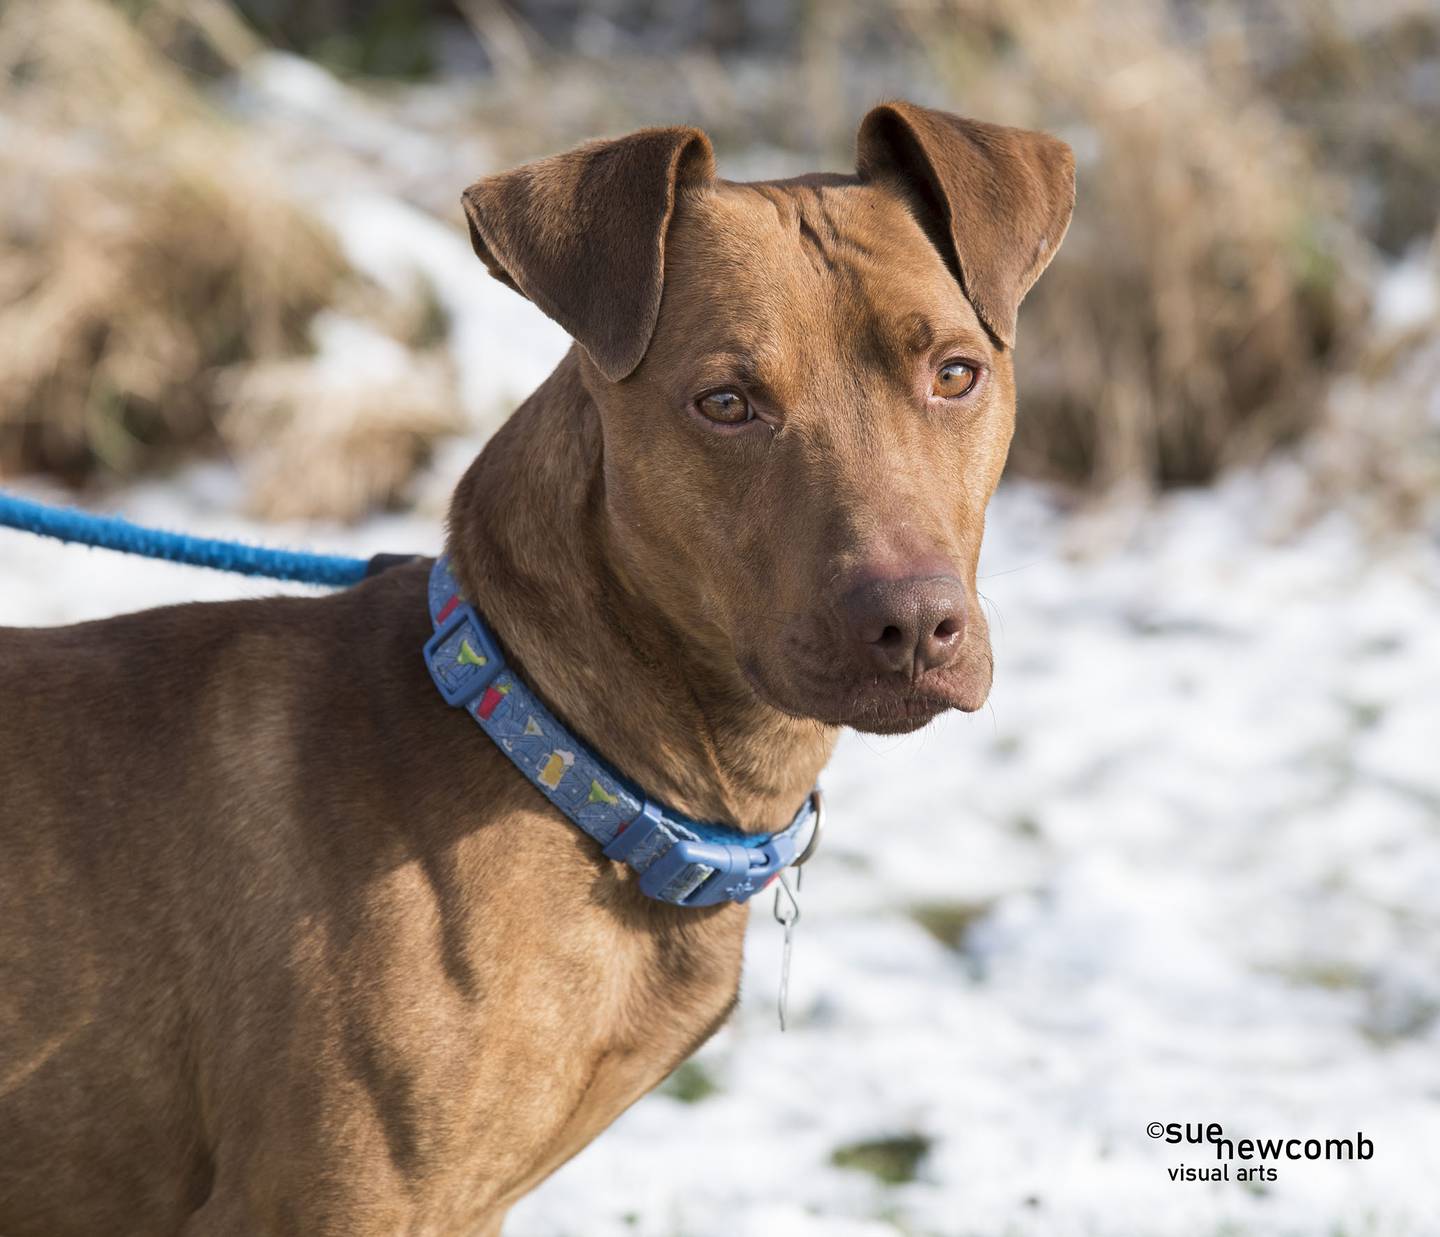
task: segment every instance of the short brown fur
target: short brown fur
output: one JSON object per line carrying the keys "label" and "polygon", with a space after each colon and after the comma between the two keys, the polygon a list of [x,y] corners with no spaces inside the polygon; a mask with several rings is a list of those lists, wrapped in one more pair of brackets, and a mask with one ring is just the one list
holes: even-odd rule
{"label": "short brown fur", "polygon": [[[172,607],[70,628],[0,631],[0,1233],[13,1237],[113,1234],[496,1234],[508,1208],[647,1091],[718,1026],[736,999],[745,909],[673,909],[640,896],[634,879],[553,811],[467,719],[439,702],[418,653],[427,633],[424,564],[410,564],[335,596]],[[739,186],[715,179],[708,141],[694,129],[650,130],[482,182],[465,195],[477,249],[492,271],[561,321],[578,344],[482,452],[456,492],[447,542],[459,576],[531,683],[565,721],[635,780],[680,810],[758,831],[783,825],[815,780],[841,726],[909,730],[947,707],[978,708],[990,686],[990,653],[973,586],[984,515],[1013,426],[1013,310],[1063,235],[1073,175],[1067,150],[1054,140],[892,103],[861,126],[860,174]],[[865,669],[843,627],[844,591],[854,580],[943,571],[963,583],[966,620],[942,668],[890,676]],[[926,385],[939,358],[970,359],[984,380],[964,404],[938,404]],[[756,422],[720,429],[696,411],[695,397],[715,387],[744,389]]]}

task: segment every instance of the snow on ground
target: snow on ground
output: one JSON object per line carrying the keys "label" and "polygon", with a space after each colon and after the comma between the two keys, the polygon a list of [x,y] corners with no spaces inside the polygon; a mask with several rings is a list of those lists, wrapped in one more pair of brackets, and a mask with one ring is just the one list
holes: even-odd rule
{"label": "snow on ground", "polygon": [[[1440,1233],[1440,896],[1440,564],[1432,547],[1399,544],[1378,556],[1338,520],[1272,541],[1268,480],[1243,476],[1214,491],[1090,515],[1065,513],[1039,489],[1010,487],[996,499],[982,572],[997,652],[991,708],[895,741],[847,735],[825,781],[832,815],[827,841],[808,871],[795,949],[788,1034],[775,1025],[781,935],[764,904],[754,914],[738,1016],[694,1061],[516,1209],[508,1232],[528,1237],[943,1234],[1400,1236]],[[179,599],[259,594],[270,585],[0,534],[0,623],[55,623]],[[429,519],[385,517],[352,531],[248,526],[234,514],[244,496],[227,470],[209,466],[130,491],[115,505],[138,521],[347,550],[435,550],[440,527]],[[1146,1136],[1149,1122],[1219,1122],[1232,1137],[1370,1137],[1374,1157],[1361,1163],[1281,1163],[1273,1183],[1171,1182],[1168,1167],[1214,1163],[1205,1148],[1171,1147]]]}

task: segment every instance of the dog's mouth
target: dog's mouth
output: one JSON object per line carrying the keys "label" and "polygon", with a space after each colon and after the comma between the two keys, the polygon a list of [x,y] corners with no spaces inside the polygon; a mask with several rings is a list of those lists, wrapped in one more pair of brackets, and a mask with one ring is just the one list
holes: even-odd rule
{"label": "dog's mouth", "polygon": [[927,692],[898,690],[888,685],[878,685],[874,688],[857,693],[847,709],[833,724],[847,725],[853,729],[869,733],[887,735],[908,733],[923,727],[950,708],[960,707],[958,703],[948,698],[932,695]]}
{"label": "dog's mouth", "polygon": [[742,670],[755,693],[768,704],[789,716],[881,735],[905,734],[918,730],[949,709],[972,712],[981,708],[989,694],[991,663],[987,650],[985,657],[964,657],[961,664],[928,674],[913,682],[901,676],[871,676],[859,681],[838,681],[832,676],[810,676],[781,687],[754,661],[742,662]]}

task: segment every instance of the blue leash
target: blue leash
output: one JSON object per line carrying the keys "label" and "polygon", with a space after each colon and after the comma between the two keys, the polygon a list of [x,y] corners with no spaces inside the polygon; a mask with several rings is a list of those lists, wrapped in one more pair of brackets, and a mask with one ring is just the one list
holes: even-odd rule
{"label": "blue leash", "polygon": [[238,542],[191,536],[142,527],[116,517],[102,516],[72,508],[55,507],[0,492],[0,524],[64,541],[240,574],[344,588],[359,582],[392,556],[382,555],[373,560],[272,549]]}

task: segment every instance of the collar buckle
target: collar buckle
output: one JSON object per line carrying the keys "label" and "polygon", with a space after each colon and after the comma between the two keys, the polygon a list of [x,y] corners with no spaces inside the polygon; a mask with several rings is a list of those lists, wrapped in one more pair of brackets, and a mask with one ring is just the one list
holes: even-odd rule
{"label": "collar buckle", "polygon": [[[744,902],[767,887],[788,868],[803,865],[818,847],[822,830],[824,807],[823,796],[817,786],[791,824],[759,847],[746,847],[738,844],[680,842],[675,849],[688,846],[687,856],[716,867],[716,871],[680,903],[687,906],[702,906],[724,901]],[[723,868],[715,862],[714,852],[726,852],[729,862]]]}

